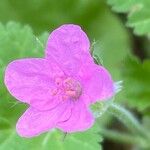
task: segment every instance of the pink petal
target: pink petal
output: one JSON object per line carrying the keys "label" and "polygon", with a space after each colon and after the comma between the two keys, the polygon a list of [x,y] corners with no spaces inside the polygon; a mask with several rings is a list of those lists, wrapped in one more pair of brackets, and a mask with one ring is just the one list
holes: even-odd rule
{"label": "pink petal", "polygon": [[67,120],[70,116],[71,112],[71,106],[70,108],[68,102],[63,102],[65,103],[61,104],[54,109],[53,109],[49,111],[39,111],[36,109],[32,107],[31,107],[25,111],[25,112],[18,121],[16,127],[18,134],[23,137],[31,137],[36,136],[40,134],[48,131],[56,127],[56,125],[59,120],[63,121]]}
{"label": "pink petal", "polygon": [[78,76],[80,79],[81,84],[82,82],[83,90],[83,94],[89,96],[89,98],[85,98],[84,100],[87,105],[88,105],[95,102],[99,100],[104,100],[109,98],[114,95],[114,90],[113,81],[110,74],[109,73],[104,67],[94,64],[90,63],[86,63],[86,64],[82,66],[80,72],[79,71]]}
{"label": "pink petal", "polygon": [[66,121],[62,121],[57,124],[57,128],[58,128],[64,131],[65,132],[71,132],[84,131],[91,127],[93,125],[94,121],[94,119],[92,115],[87,108],[83,102],[83,99],[82,101],[81,99],[76,102],[75,103],[72,109],[72,113],[70,118]]}
{"label": "pink petal", "polygon": [[59,75],[64,73],[52,62],[48,62],[46,59],[36,58],[30,58],[32,59],[27,59],[17,60],[9,64],[6,70],[5,75],[5,83],[10,93],[17,99],[23,102],[26,102],[39,109],[47,109],[53,107],[58,104],[58,102],[54,96],[52,96],[51,90],[55,88],[54,81],[55,76]]}
{"label": "pink petal", "polygon": [[60,27],[53,31],[49,37],[47,44],[46,51],[46,55],[48,58],[49,59],[54,58],[62,67],[62,69],[68,73],[72,74],[76,72],[76,68],[77,70],[80,66],[80,60],[85,58],[83,56],[89,54],[90,47],[90,43],[88,38],[86,34],[84,33],[80,27],[76,25],[68,24],[69,25],[64,25]]}

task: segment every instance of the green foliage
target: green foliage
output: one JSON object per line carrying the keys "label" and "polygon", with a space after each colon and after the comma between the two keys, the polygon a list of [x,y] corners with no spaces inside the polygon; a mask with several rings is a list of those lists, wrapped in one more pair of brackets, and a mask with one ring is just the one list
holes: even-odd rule
{"label": "green foliage", "polygon": [[49,150],[53,149],[66,150],[75,150],[78,145],[78,149],[85,150],[99,150],[101,145],[97,142],[101,142],[101,137],[102,136],[98,135],[99,128],[96,126],[87,131],[82,133],[78,133],[67,135],[63,143],[63,133],[57,131],[53,131],[46,134],[41,135],[38,137],[31,139],[25,139],[20,137],[16,134],[15,127],[16,122],[19,117],[22,114],[26,107],[18,102],[9,94],[4,85],[3,81],[4,71],[7,64],[15,59],[19,59],[27,57],[42,57],[44,54],[44,46],[46,42],[48,35],[46,32],[38,37],[34,36],[32,29],[28,26],[21,26],[19,23],[10,22],[5,26],[0,23],[0,86],[0,91],[1,95],[0,100],[0,108],[1,106],[0,113],[0,150],[5,150],[3,149],[12,150]]}
{"label": "green foliage", "polygon": [[107,0],[108,2],[108,4],[112,5],[112,9],[116,11],[117,12],[123,12],[123,13],[127,12],[132,9],[133,5],[135,5],[137,2],[138,1],[140,0],[125,0],[127,1],[121,0]]}
{"label": "green foliage", "polygon": [[149,89],[150,83],[150,60],[144,60],[143,64],[139,59],[131,57],[126,60],[122,70],[123,70],[124,86],[124,91],[126,95],[126,102],[127,102],[129,106],[137,108],[140,111],[144,112],[148,112],[150,108],[150,87]]}
{"label": "green foliage", "polygon": [[65,137],[63,133],[57,130],[54,130],[48,133],[46,133],[37,137],[35,137],[31,139],[22,138],[18,136],[15,132],[15,129],[9,129],[7,133],[6,134],[6,130],[2,130],[0,133],[0,139],[6,136],[5,140],[1,143],[0,148],[0,150],[5,150],[3,149],[12,150],[36,150],[52,150],[56,149],[61,150],[76,150],[77,148],[80,150],[101,150],[99,142],[102,140],[100,136],[98,135],[97,131],[96,126],[85,132],[76,133],[72,134],[67,134]]}
{"label": "green foliage", "polygon": [[79,24],[85,27],[91,22],[97,17],[98,10],[99,10],[101,6],[102,0],[83,1],[77,0],[48,0],[27,0],[23,1],[17,0],[1,0],[0,11],[0,19],[2,22],[6,22],[10,20],[13,20],[18,21],[24,24],[30,24],[30,25],[37,33],[42,32],[46,30],[51,30],[62,24],[69,23],[74,23]]}
{"label": "green foliage", "polygon": [[[121,80],[120,75],[120,64],[128,54],[130,54],[131,47],[130,38],[126,30],[124,29],[122,24],[120,20],[109,11],[108,8],[103,8],[100,13],[102,15],[99,15],[97,19],[92,25],[90,29],[91,32],[93,32],[93,35],[91,39],[96,39],[94,46],[94,55],[95,55],[99,58],[101,62],[110,72],[113,77],[114,80]],[[96,31],[95,29],[96,27]]]}
{"label": "green foliage", "polygon": [[134,28],[134,32],[137,34],[142,35],[146,35],[150,34],[150,2],[149,0],[107,0],[109,5],[111,5],[113,10],[117,12],[128,13],[128,17],[127,26],[132,27]]}

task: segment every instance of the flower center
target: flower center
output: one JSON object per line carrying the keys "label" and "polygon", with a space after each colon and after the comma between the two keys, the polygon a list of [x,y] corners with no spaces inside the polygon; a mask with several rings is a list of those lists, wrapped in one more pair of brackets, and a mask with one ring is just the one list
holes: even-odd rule
{"label": "flower center", "polygon": [[75,80],[72,78],[69,78],[65,79],[63,83],[65,92],[65,94],[71,98],[76,99],[78,99],[82,93],[82,89],[80,83],[76,80]]}
{"label": "flower center", "polygon": [[80,96],[82,93],[82,88],[80,82],[70,77],[64,79],[58,78],[57,77],[55,81],[57,88],[57,89],[53,91],[54,96],[55,95],[59,93],[61,96],[62,94],[62,98],[65,100],[70,98],[74,100],[77,100]]}

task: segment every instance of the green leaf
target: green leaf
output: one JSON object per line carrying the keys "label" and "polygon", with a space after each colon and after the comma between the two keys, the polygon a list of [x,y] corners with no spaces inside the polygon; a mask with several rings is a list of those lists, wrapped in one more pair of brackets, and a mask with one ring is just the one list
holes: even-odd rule
{"label": "green leaf", "polygon": [[123,89],[126,95],[126,100],[130,107],[133,107],[138,109],[139,111],[144,112],[149,110],[150,106],[150,87],[149,89],[150,81],[150,60],[145,60],[143,63],[138,60],[137,58],[129,57],[125,62],[125,63],[122,70],[123,70],[122,74],[124,79],[124,89]]}
{"label": "green leaf", "polygon": [[117,12],[121,12],[125,13],[130,11],[134,5],[135,6],[137,3],[138,2],[140,1],[138,0],[125,0],[127,1],[121,0],[107,0],[108,4],[112,5],[112,9]]}
{"label": "green leaf", "polygon": [[139,35],[146,35],[150,34],[150,2],[149,0],[107,0],[109,5],[111,5],[113,10],[117,12],[119,12],[128,13],[128,17],[127,26],[132,27],[134,28],[134,32]]}
{"label": "green leaf", "polygon": [[10,128],[10,124],[8,120],[4,118],[1,118],[0,116],[0,130],[2,130]]}
{"label": "green leaf", "polygon": [[19,137],[16,133],[15,125],[18,119],[26,108],[26,106],[16,101],[7,91],[3,82],[4,74],[4,70],[8,63],[16,59],[20,59],[28,57],[40,57],[44,56],[44,50],[45,44],[47,40],[48,34],[44,33],[37,37],[34,35],[32,29],[28,26],[23,26],[17,23],[9,22],[6,26],[0,23],[0,86],[0,108],[1,106],[0,113],[0,150],[5,150],[3,149],[12,150],[28,150],[26,149],[33,150],[48,150],[52,149],[65,150],[76,150],[77,146],[79,150],[99,150],[100,146],[99,142],[102,140],[100,135],[98,133],[99,129],[98,127],[94,127],[89,130],[85,132],[71,134],[67,135],[63,143],[63,133],[56,131],[52,131],[31,139],[27,139]]}
{"label": "green leaf", "polygon": [[[76,150],[78,147],[78,150],[101,150],[101,148],[99,142],[103,140],[102,139],[98,133],[97,128],[95,125],[94,127],[87,131],[78,133],[71,134],[67,134],[64,138],[64,134],[61,132],[57,130],[54,130],[48,133],[46,133],[37,137],[35,137],[31,139],[22,138],[18,136],[15,132],[15,129],[13,129],[9,130],[9,137],[7,133],[7,137],[0,146],[0,150],[5,150],[3,149],[12,150],[17,150],[15,149],[25,150],[29,149],[30,150],[69,150]],[[1,132],[0,135],[0,139],[6,134],[5,132]]]}

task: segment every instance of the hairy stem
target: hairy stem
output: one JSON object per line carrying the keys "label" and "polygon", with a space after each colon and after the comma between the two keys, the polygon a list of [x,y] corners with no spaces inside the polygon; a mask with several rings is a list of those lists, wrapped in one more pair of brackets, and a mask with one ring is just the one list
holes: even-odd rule
{"label": "hairy stem", "polygon": [[128,134],[124,133],[121,133],[117,131],[106,129],[102,128],[101,127],[100,132],[103,136],[116,142],[118,142],[128,144],[138,144],[139,145],[143,139],[139,138],[141,137],[136,137],[133,135]]}
{"label": "hairy stem", "polygon": [[112,114],[116,117],[131,131],[137,134],[137,133],[146,138],[149,138],[149,133],[148,135],[149,131],[148,133],[144,128],[134,116],[128,111],[124,108],[116,104],[113,103],[112,102],[108,108],[108,112]]}

